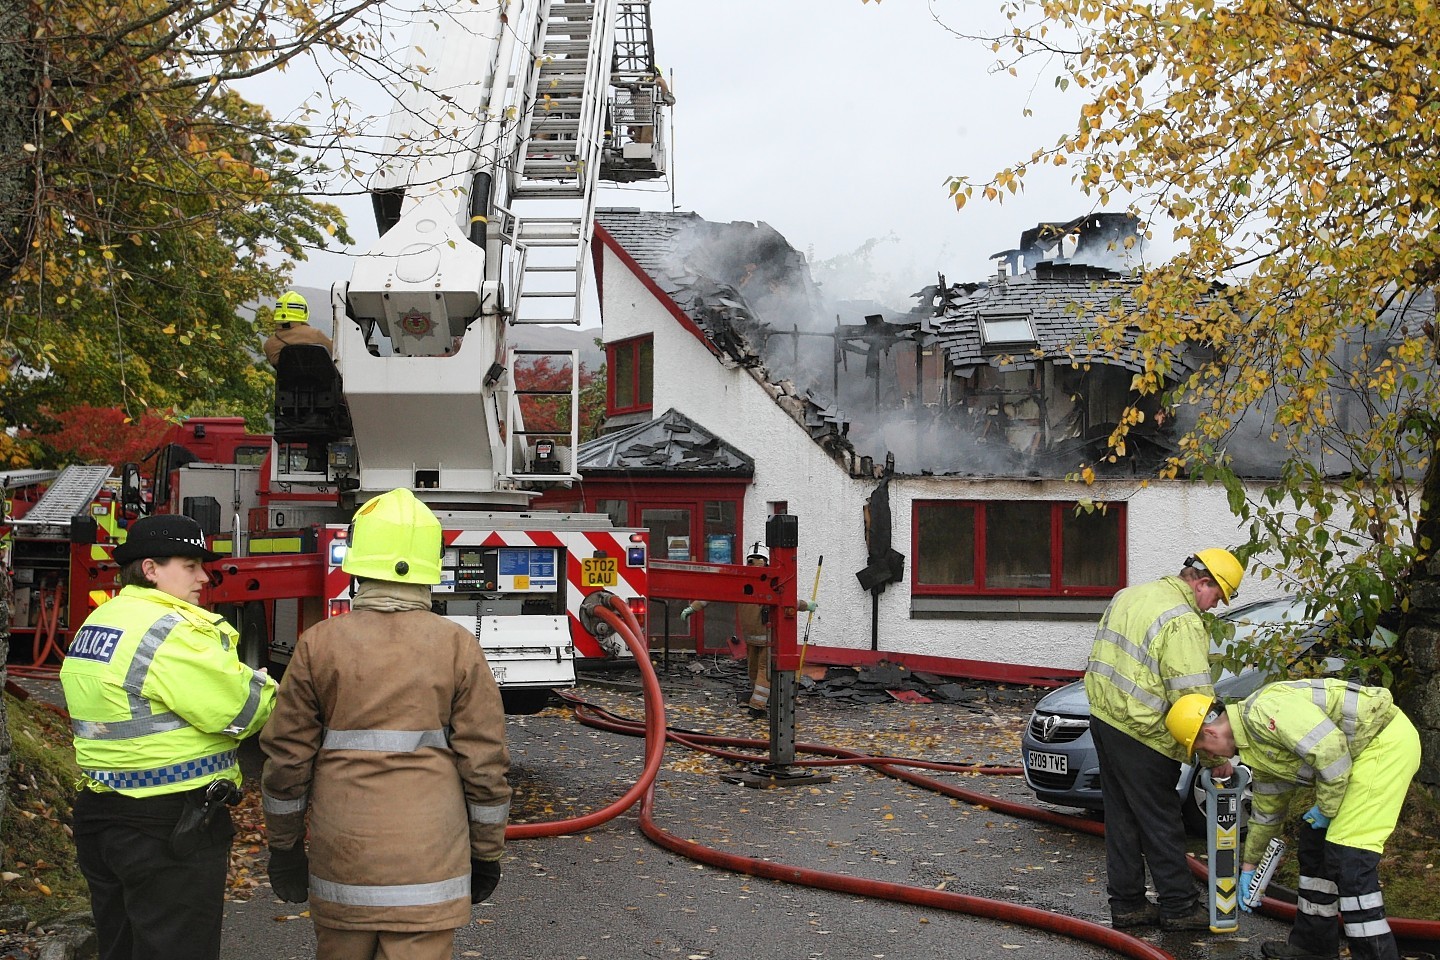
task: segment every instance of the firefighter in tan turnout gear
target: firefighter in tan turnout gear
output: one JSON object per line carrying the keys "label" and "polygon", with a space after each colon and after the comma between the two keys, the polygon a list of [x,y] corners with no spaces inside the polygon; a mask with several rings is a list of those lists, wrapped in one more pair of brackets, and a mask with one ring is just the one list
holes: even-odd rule
{"label": "firefighter in tan turnout gear", "polygon": [[1248,894],[1255,867],[1270,839],[1278,834],[1295,792],[1313,789],[1315,803],[1304,813],[1298,833],[1299,878],[1297,912],[1288,941],[1268,941],[1260,948],[1264,957],[1297,960],[1330,960],[1339,956],[1340,915],[1353,960],[1398,960],[1400,954],[1385,915],[1377,868],[1387,839],[1395,829],[1410,782],[1420,763],[1420,741],[1414,725],[1394,704],[1389,690],[1332,679],[1308,679],[1268,684],[1238,704],[1222,705],[1203,695],[1184,696],[1171,710],[1166,725],[1184,750],[1229,757],[1237,753],[1253,774],[1253,806],[1242,862],[1241,900]]}
{"label": "firefighter in tan turnout gear", "polygon": [[261,347],[272,368],[278,366],[280,354],[287,346],[307,344],[321,345],[329,352],[333,347],[332,340],[319,329],[308,323],[308,303],[302,295],[294,291],[288,291],[277,299],[273,314],[277,326]]}
{"label": "firefighter in tan turnout gear", "polygon": [[[431,612],[431,587],[441,581],[442,530],[434,514],[408,490],[396,489],[370,500],[356,512],[342,568],[355,582],[351,613],[318,623],[301,635],[284,678],[274,714],[260,742],[267,756],[261,787],[271,855],[269,875],[276,896],[295,903],[309,898],[320,960],[426,960],[452,957],[454,931],[471,920],[471,905],[488,897],[498,883],[511,795],[501,696],[474,634]],[[307,810],[309,819],[309,855],[305,848]]]}
{"label": "firefighter in tan turnout gear", "polygon": [[[1199,899],[1185,858],[1185,840],[1176,786],[1184,754],[1166,731],[1165,718],[1169,707],[1187,693],[1213,694],[1208,656],[1209,632],[1200,614],[1237,597],[1244,566],[1227,550],[1212,547],[1188,557],[1177,575],[1126,588],[1113,598],[1099,625],[1083,681],[1091,709],[1091,730],[1099,758],[1101,787],[1105,801],[1107,894],[1114,928],[1158,925],[1165,930],[1209,930],[1209,905]],[[1159,904],[1146,900],[1145,871],[1148,865]],[[1216,765],[1214,775],[1223,778],[1231,773],[1228,761]]]}
{"label": "firefighter in tan turnout gear", "polygon": [[[754,720],[768,716],[770,693],[770,674],[771,634],[768,608],[755,604],[737,604],[737,618],[747,661],[747,674],[750,686],[749,693],[741,695],[750,717]],[[769,566],[769,557],[756,542],[746,557],[746,566]],[[708,606],[708,601],[692,600],[681,612],[681,619],[687,622],[695,612]],[[799,599],[795,607],[800,613],[818,611],[818,602]],[[732,639],[732,649],[739,645]]]}
{"label": "firefighter in tan turnout gear", "polygon": [[240,771],[235,754],[240,741],[261,729],[275,704],[275,681],[238,661],[238,634],[224,619],[197,606],[208,576],[202,565],[221,556],[208,550],[200,524],[187,516],[159,515],[138,519],[114,552],[121,592],[95,610],[74,636],[59,674],[72,722],[77,763],[85,780],[73,807],[77,862],[89,885],[101,960],[212,960],[219,956],[226,876],[233,829],[227,806],[239,800]]}

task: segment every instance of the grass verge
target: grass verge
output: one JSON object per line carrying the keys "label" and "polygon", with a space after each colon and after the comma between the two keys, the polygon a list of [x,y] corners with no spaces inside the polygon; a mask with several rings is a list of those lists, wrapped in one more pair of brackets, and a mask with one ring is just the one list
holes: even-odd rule
{"label": "grass verge", "polygon": [[71,801],[78,772],[74,763],[70,732],[64,719],[37,700],[22,701],[4,693],[13,748],[5,820],[0,825],[0,838],[3,842],[3,859],[0,863],[0,889],[6,902],[25,907],[32,921],[42,923],[62,915],[88,910],[88,888],[78,869],[70,827]]}

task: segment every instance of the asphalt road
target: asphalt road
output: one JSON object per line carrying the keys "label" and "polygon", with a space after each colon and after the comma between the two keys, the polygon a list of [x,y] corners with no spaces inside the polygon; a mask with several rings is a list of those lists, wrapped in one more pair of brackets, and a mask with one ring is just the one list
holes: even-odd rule
{"label": "asphalt road", "polygon": [[[793,958],[797,960],[1100,958],[1118,954],[1057,934],[947,911],[802,887],[700,865],[652,843],[641,834],[636,809],[578,836],[512,842],[507,848],[503,879],[492,901],[479,905],[457,937],[455,956],[511,960],[579,960]],[[759,791],[723,780],[736,765],[670,745],[656,788],[655,820],[667,832],[728,852],[780,863],[1024,904],[1066,916],[1106,923],[1102,842],[1098,837],[998,814],[856,767],[827,768],[832,781]],[[1038,692],[992,688],[968,707],[936,704],[845,705],[802,696],[796,740],[845,746],[873,754],[1010,765],[1019,764],[1019,733]],[[582,726],[565,709],[511,720],[508,729],[516,794],[511,821],[551,820],[590,811],[619,796],[642,770],[642,740]],[[701,660],[700,676],[679,665],[663,679],[670,725],[725,735],[764,736],[764,722],[746,719],[734,702],[734,664]],[[280,904],[263,885],[249,901],[227,904],[224,959],[313,957],[313,931],[301,905]],[[1146,932],[1146,939],[1177,957],[1258,958],[1260,940],[1285,936],[1284,924],[1246,916],[1236,937]],[[968,789],[1030,803],[1021,777],[934,775]],[[638,719],[642,702],[637,692],[609,684],[580,688],[582,696]]]}

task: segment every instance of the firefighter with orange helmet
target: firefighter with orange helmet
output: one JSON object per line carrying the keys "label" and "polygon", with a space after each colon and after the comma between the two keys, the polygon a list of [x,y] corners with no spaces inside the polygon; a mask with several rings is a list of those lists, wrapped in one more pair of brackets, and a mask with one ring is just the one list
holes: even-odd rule
{"label": "firefighter with orange helmet", "polygon": [[1299,879],[1296,918],[1288,940],[1262,943],[1262,956],[1292,960],[1330,960],[1339,956],[1339,916],[1354,960],[1399,960],[1398,947],[1385,915],[1377,868],[1387,839],[1395,829],[1410,782],[1420,763],[1420,740],[1414,725],[1394,704],[1390,691],[1330,678],[1269,683],[1240,703],[1225,705],[1199,693],[1180,698],[1166,716],[1170,733],[1184,751],[1238,757],[1251,769],[1254,791],[1242,866],[1240,898],[1243,904],[1265,845],[1280,831],[1295,790],[1314,788],[1316,803],[1301,817],[1305,825],[1298,830]]}
{"label": "firefighter with orange helmet", "polygon": [[[1245,568],[1228,550],[1213,547],[1187,557],[1178,574],[1123,589],[1110,602],[1099,625],[1083,681],[1091,708],[1091,732],[1099,755],[1101,787],[1105,800],[1107,891],[1114,928],[1158,925],[1165,930],[1209,930],[1209,906],[1198,899],[1186,859],[1183,826],[1175,787],[1184,755],[1164,726],[1169,706],[1186,694],[1213,694],[1208,656],[1210,635],[1201,613],[1236,598]],[[1148,865],[1159,903],[1147,901],[1145,875]],[[1217,776],[1229,775],[1228,761],[1215,766]]]}
{"label": "firefighter with orange helmet", "polygon": [[267,757],[261,786],[270,848],[269,878],[276,896],[292,903],[310,899],[319,960],[437,960],[451,957],[455,930],[471,921],[471,905],[488,897],[498,884],[510,798],[504,712],[498,688],[474,634],[431,611],[431,587],[441,581],[442,532],[439,520],[408,490],[396,489],[370,500],[357,511],[341,568],[355,579],[351,612],[319,623],[301,634],[280,690],[275,712],[261,742]]}

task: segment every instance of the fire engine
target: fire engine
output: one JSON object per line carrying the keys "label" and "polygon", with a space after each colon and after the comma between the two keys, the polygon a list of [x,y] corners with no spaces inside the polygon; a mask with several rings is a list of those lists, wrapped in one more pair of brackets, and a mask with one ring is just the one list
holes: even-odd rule
{"label": "fire engine", "polygon": [[[288,345],[278,354],[273,434],[251,435],[236,418],[193,418],[175,426],[148,471],[129,463],[113,478],[109,467],[72,467],[57,476],[11,478],[8,544],[23,607],[16,637],[31,636],[39,664],[114,590],[112,551],[129,519],[149,510],[185,513],[199,519],[220,553],[204,602],[226,613],[241,631],[244,660],[283,666],[307,625],[349,609],[349,578],[340,572],[350,515],[369,497],[406,486],[435,511],[445,528],[444,580],[434,593],[435,610],[475,631],[513,713],[540,709],[552,688],[574,683],[576,659],[630,655],[593,611],[610,594],[643,615],[649,557],[646,531],[617,527],[607,515],[543,512],[530,507],[545,485],[578,480],[579,355],[514,348],[506,336],[517,323],[578,323],[597,182],[659,179],[665,172],[663,109],[671,99],[654,63],[648,0],[458,0],[417,20],[405,76],[427,78],[400,91],[371,191],[380,238],[332,290],[333,352],[318,344]],[[527,381],[526,373],[544,358],[569,373],[568,389]]]}

